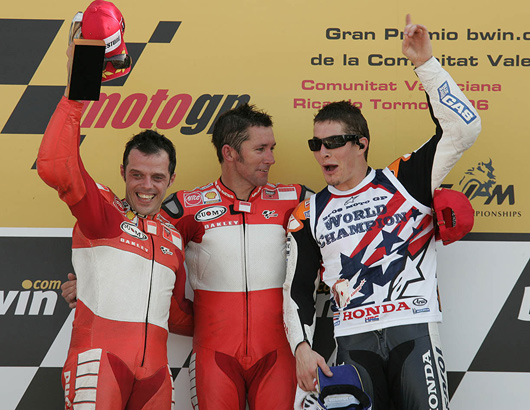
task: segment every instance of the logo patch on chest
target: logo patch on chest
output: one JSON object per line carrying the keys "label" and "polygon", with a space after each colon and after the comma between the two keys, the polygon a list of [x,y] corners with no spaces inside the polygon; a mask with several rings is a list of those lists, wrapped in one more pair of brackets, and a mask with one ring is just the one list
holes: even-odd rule
{"label": "logo patch on chest", "polygon": [[184,204],[186,207],[190,207],[202,205],[205,202],[203,202],[201,194],[197,192],[192,192],[194,193],[188,193],[184,194]]}
{"label": "logo patch on chest", "polygon": [[227,212],[227,208],[223,206],[212,206],[205,208],[196,213],[194,219],[199,222],[211,221],[220,217]]}
{"label": "logo patch on chest", "polygon": [[122,231],[133,237],[138,239],[144,241],[148,239],[147,235],[130,222],[125,221],[121,223],[120,227]]}
{"label": "logo patch on chest", "polygon": [[274,217],[278,217],[278,213],[275,212],[275,210],[264,210],[262,213],[263,216],[267,219]]}
{"label": "logo patch on chest", "polygon": [[169,248],[162,246],[160,248],[162,252],[163,253],[167,255],[173,255],[173,253]]}

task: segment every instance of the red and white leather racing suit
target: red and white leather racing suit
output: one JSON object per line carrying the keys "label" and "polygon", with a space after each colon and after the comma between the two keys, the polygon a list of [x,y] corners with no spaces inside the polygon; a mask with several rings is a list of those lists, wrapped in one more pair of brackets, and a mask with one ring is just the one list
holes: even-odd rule
{"label": "red and white leather racing suit", "polygon": [[251,410],[272,409],[292,409],[296,385],[295,362],[285,335],[282,316],[282,286],[285,279],[285,265],[286,225],[291,212],[305,195],[306,189],[299,185],[269,185],[255,188],[248,201],[239,201],[234,193],[218,181],[191,191],[180,191],[169,197],[163,204],[163,209],[172,219],[187,243],[186,260],[189,281],[194,291],[193,309],[195,320],[195,327],[190,375],[192,386],[192,404],[196,410],[228,410],[245,409],[246,400]]}
{"label": "red and white leather racing suit", "polygon": [[[94,182],[85,170],[79,155],[80,120],[83,104],[63,97],[49,123],[40,148],[37,165],[39,174],[46,183],[56,189],[77,220],[72,237],[72,258],[77,277],[77,305],[68,355],[62,374],[62,381],[65,392],[65,408],[104,410],[170,409],[172,405],[172,379],[167,363],[168,316],[172,299],[183,302],[185,277],[183,266],[182,240],[177,230],[160,214],[144,218],[136,215],[125,201],[118,198],[109,189]],[[183,304],[174,303],[172,313],[175,332],[192,334],[192,319],[181,311],[191,312]]]}

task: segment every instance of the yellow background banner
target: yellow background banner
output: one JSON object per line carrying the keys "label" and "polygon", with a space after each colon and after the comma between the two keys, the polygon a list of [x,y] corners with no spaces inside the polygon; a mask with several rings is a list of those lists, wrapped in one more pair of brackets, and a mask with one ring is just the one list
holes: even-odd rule
{"label": "yellow background banner", "polygon": [[[482,118],[483,130],[476,144],[462,158],[443,183],[468,194],[476,211],[475,232],[524,233],[530,229],[528,183],[524,169],[529,151],[526,124],[530,66],[530,6],[510,0],[499,5],[490,0],[477,4],[450,0],[438,5],[421,1],[395,1],[363,2],[340,0],[332,2],[289,0],[245,0],[178,2],[154,0],[148,2],[116,1],[126,20],[125,42],[140,45],[141,53],[123,86],[102,86],[102,93],[113,98],[114,109],[105,116],[93,103],[86,108],[82,126],[83,142],[80,149],[86,167],[95,180],[123,193],[119,167],[125,142],[142,128],[156,128],[175,143],[177,150],[177,176],[173,189],[190,189],[216,179],[220,171],[208,131],[221,109],[234,101],[246,98],[273,116],[277,147],[270,182],[302,183],[317,191],[324,187],[324,181],[305,140],[312,138],[312,117],[324,102],[349,99],[360,104],[369,124],[372,139],[369,162],[374,167],[383,167],[399,156],[417,148],[435,132],[424,99],[425,95],[410,64],[401,59],[401,36],[406,13],[411,13],[414,22],[425,24],[433,34],[433,52],[462,88]],[[16,84],[0,81],[1,190],[5,209],[0,218],[0,227],[72,227],[74,220],[54,190],[44,185],[33,168],[42,134],[13,133],[7,126],[28,86],[65,86],[67,37],[71,19],[76,11],[84,11],[90,2],[57,0],[53,3],[13,2],[3,5],[2,19],[65,20],[28,83]],[[162,43],[148,41],[161,22],[181,22],[171,41]],[[2,55],[0,66],[20,64],[16,56]],[[33,112],[27,112],[27,121],[31,124]]]}

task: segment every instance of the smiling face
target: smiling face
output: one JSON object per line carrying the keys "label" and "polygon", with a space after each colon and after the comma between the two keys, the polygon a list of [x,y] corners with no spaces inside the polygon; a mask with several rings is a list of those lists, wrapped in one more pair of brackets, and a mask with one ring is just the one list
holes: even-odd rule
{"label": "smiling face", "polygon": [[159,212],[163,199],[165,198],[168,187],[174,182],[175,174],[169,175],[169,157],[166,151],[162,150],[155,154],[146,155],[137,149],[132,149],[129,154],[126,169],[121,165],[121,174],[125,181],[126,185],[126,199],[134,211],[142,215],[153,215]]}
{"label": "smiling face", "polygon": [[[363,137],[359,141],[364,144],[364,148],[351,142],[347,142],[344,146],[332,149],[327,149],[323,144],[320,150],[313,152],[315,158],[321,167],[325,179],[327,183],[342,191],[350,190],[355,187],[364,179],[368,167],[364,153],[368,144],[367,138]],[[314,123],[314,137],[321,139],[335,135],[346,134],[345,128],[341,122],[331,121],[325,121]]]}

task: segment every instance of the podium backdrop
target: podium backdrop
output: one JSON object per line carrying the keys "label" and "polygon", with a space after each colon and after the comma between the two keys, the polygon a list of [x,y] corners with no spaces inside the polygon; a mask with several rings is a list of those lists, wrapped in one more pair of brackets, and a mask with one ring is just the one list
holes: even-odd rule
{"label": "podium backdrop", "polygon": [[[530,265],[530,201],[527,165],[530,148],[527,129],[530,62],[530,5],[520,1],[468,3],[451,0],[438,4],[415,0],[401,1],[230,0],[185,2],[124,0],[115,2],[126,18],[125,40],[134,65],[129,76],[103,84],[100,101],[86,104],[81,126],[83,162],[95,180],[123,193],[119,166],[125,142],[141,129],[154,128],[174,141],[177,149],[177,176],[173,189],[190,189],[218,178],[220,168],[210,141],[212,125],[219,114],[243,102],[253,103],[273,116],[277,147],[271,182],[302,183],[317,191],[324,187],[324,179],[305,142],[312,137],[312,117],[325,102],[348,99],[360,106],[368,121],[372,137],[369,162],[373,167],[383,167],[399,156],[417,148],[434,133],[424,93],[412,67],[401,54],[401,37],[406,13],[411,13],[414,22],[425,24],[431,32],[434,53],[477,108],[484,128],[476,144],[465,154],[443,183],[466,194],[476,210],[475,227],[465,240],[439,249],[439,277],[444,319],[441,329],[452,409],[527,409],[530,398]],[[65,359],[73,316],[60,295],[60,287],[70,269],[70,236],[74,220],[55,192],[39,179],[34,165],[41,137],[65,86],[67,36],[72,17],[91,2],[58,0],[52,3],[33,0],[5,3],[0,14],[0,160],[3,211],[0,217],[0,395],[3,409],[61,409],[60,369]],[[171,336],[170,363],[175,379],[176,410],[190,410],[187,369],[191,347],[190,338]],[[325,296],[319,296],[319,326],[332,328]],[[321,343],[324,353],[331,357],[334,346],[326,339]]]}

